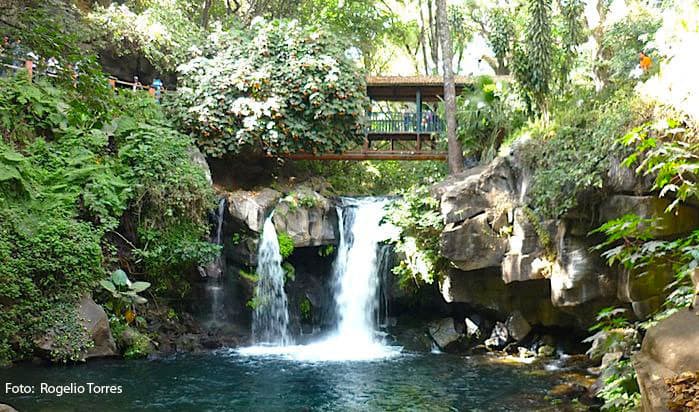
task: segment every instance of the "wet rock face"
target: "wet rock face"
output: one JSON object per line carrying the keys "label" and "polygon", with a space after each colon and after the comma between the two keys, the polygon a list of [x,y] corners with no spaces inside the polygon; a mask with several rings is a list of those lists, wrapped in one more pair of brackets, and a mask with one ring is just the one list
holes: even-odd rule
{"label": "wet rock face", "polygon": [[338,218],[336,209],[330,200],[316,192],[308,189],[303,189],[294,193],[290,200],[284,200],[276,207],[273,222],[278,233],[286,233],[292,238],[295,247],[321,246],[322,245],[337,244],[339,240],[338,227]]}
{"label": "wet rock face", "polygon": [[684,372],[694,372],[699,370],[699,353],[696,348],[699,347],[699,317],[694,310],[682,310],[667,318],[648,330],[642,344],[641,350],[634,358],[634,366],[637,372],[637,378],[641,391],[642,411],[662,411],[667,409],[669,394],[665,379],[674,377]]}
{"label": "wet rock face", "polygon": [[258,241],[265,219],[274,211],[273,220],[277,234],[286,233],[293,241],[295,247],[309,247],[329,245],[335,245],[339,242],[338,217],[334,202],[319,193],[317,188],[310,185],[302,184],[288,189],[287,195],[279,191],[269,188],[254,191],[248,190],[239,190],[228,194],[228,212],[225,232],[227,241],[233,236],[239,237],[235,242],[228,242],[225,249],[226,256],[235,263],[250,266],[256,266]]}

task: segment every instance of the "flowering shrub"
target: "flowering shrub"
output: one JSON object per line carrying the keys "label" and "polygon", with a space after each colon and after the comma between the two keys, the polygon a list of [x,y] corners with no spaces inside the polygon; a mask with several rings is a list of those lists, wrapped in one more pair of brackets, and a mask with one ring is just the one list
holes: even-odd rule
{"label": "flowering shrub", "polygon": [[227,153],[237,153],[246,148],[272,155],[290,152],[341,152],[362,141],[364,130],[362,121],[368,102],[366,95],[364,75],[347,56],[341,42],[326,32],[300,26],[296,21],[267,21],[255,18],[249,30],[214,31],[204,48],[193,50],[194,58],[179,67],[180,76],[177,96],[170,104],[171,112],[183,130],[192,135],[205,153],[218,158]]}

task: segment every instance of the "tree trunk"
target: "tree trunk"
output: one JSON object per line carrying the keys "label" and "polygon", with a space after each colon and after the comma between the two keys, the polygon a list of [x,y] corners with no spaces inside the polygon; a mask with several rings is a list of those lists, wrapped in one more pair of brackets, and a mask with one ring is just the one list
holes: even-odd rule
{"label": "tree trunk", "polygon": [[434,15],[433,8],[433,4],[432,0],[428,0],[427,2],[429,26],[429,33],[431,58],[434,65],[434,74],[438,74],[439,66],[439,48],[440,40],[439,36],[440,26],[440,20]]}
{"label": "tree trunk", "polygon": [[202,13],[202,18],[201,25],[204,29],[208,28],[209,19],[211,6],[212,6],[212,0],[205,0],[204,3]]}
{"label": "tree trunk", "polygon": [[448,162],[450,174],[454,174],[463,170],[463,158],[462,147],[456,136],[456,101],[455,78],[452,66],[453,55],[451,34],[447,19],[446,0],[436,0],[437,16],[437,21],[439,25],[439,38],[441,43],[443,68],[444,86],[445,113],[446,119],[446,131],[448,143]]}

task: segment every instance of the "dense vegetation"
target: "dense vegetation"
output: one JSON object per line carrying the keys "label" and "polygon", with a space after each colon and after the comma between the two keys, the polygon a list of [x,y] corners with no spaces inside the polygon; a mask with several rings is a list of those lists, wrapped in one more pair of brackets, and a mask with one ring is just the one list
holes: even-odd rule
{"label": "dense vegetation", "polygon": [[[201,170],[190,161],[191,140],[173,129],[151,99],[137,95],[114,95],[101,75],[84,74],[80,80],[96,87],[88,92],[57,79],[28,82],[23,72],[15,76],[0,79],[0,187],[0,276],[3,280],[0,289],[0,359],[3,363],[33,354],[36,340],[49,331],[63,337],[50,354],[56,360],[75,359],[90,342],[79,325],[75,304],[82,295],[100,291],[97,283],[115,269],[124,268],[133,276],[151,281],[160,293],[180,293],[186,271],[211,259],[217,249],[205,241],[208,228],[204,219],[213,202],[213,194]],[[123,317],[126,313],[115,311],[114,316]]]}
{"label": "dense vegetation", "polygon": [[[439,74],[444,62],[438,35],[448,29],[453,41],[456,69],[463,72],[467,45],[478,37],[491,49],[480,59],[497,77],[481,76],[457,99],[458,136],[468,162],[484,164],[514,150],[528,183],[527,197],[520,201],[532,220],[557,219],[605,196],[604,185],[609,168],[621,162],[654,182],[653,194],[671,200],[668,213],[697,198],[697,102],[681,92],[694,63],[678,50],[691,49],[699,26],[696,5],[670,1],[628,1],[632,13],[613,17],[612,1],[595,1],[597,21],[585,19],[585,3],[579,0],[463,1],[448,6],[448,27],[436,19],[435,2],[407,1],[401,7],[418,9],[406,17],[383,1],[130,1],[107,5],[102,2],[50,0],[0,3],[0,26],[11,39],[22,38],[24,44],[1,52],[33,51],[44,59],[59,56],[63,68],[55,79],[36,77],[31,83],[23,71],[0,80],[0,364],[31,356],[47,333],[56,338],[50,356],[59,361],[75,359],[92,344],[80,326],[75,303],[89,293],[108,309],[116,337],[129,328],[144,329],[137,313],[146,288],[153,297],[184,296],[190,287],[189,276],[216,256],[219,247],[208,242],[207,212],[214,207],[214,192],[193,159],[196,144],[207,156],[235,160],[251,154],[273,156],[291,152],[341,152],[363,142],[363,116],[369,103],[363,93],[365,75],[391,71],[394,62],[414,73]],[[438,203],[428,189],[447,174],[442,163],[360,162],[323,163],[311,161],[292,164],[290,175],[325,177],[337,194],[401,194],[386,218],[403,230],[393,241],[403,258],[394,270],[402,285],[413,288],[439,280],[449,264],[440,254],[439,236],[444,226]],[[606,239],[597,248],[612,266],[642,271],[659,264],[677,276],[660,311],[643,320],[634,319],[623,307],[601,311],[595,337],[621,328],[642,331],[663,317],[692,302],[690,274],[698,265],[699,232],[670,239],[657,237],[648,228],[659,223],[634,215],[603,223],[594,233]],[[113,55],[145,63],[147,76],[177,79],[177,91],[166,94],[161,107],[144,93],[117,93],[109,87],[97,56]],[[638,395],[629,361],[625,357],[612,365],[613,371],[600,394],[608,410],[630,410],[637,406]],[[124,352],[131,357],[147,353],[149,337],[142,335]],[[287,233],[279,236],[286,255],[293,252],[293,243]]]}

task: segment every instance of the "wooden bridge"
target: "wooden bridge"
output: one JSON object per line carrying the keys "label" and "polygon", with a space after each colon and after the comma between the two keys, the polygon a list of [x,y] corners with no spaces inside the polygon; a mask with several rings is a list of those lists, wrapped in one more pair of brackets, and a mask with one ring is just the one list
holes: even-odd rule
{"label": "wooden bridge", "polygon": [[[443,81],[441,76],[369,76],[367,80],[367,94],[372,101],[372,108],[381,107],[381,102],[393,105],[393,110],[380,110],[367,113],[367,125],[364,144],[356,149],[342,153],[313,154],[303,153],[284,154],[280,157],[298,160],[446,160],[447,152],[441,148],[438,139],[444,131],[444,124],[436,111],[436,106],[443,98]],[[133,83],[110,77],[109,82],[112,87],[125,87],[134,90],[146,90],[158,100],[164,91],[161,82],[157,85],[142,85],[135,76]],[[28,60],[11,64],[0,62],[0,71],[9,69],[13,70],[26,69],[30,79],[37,73],[35,62]],[[458,94],[473,81],[464,76],[455,76],[456,93]],[[56,73],[45,67],[40,73],[56,78]],[[71,71],[71,75],[78,76],[70,69],[58,68],[58,70]],[[407,103],[414,104],[414,109],[406,109]],[[396,110],[397,104],[402,104],[404,109]]]}
{"label": "wooden bridge", "polygon": [[[436,111],[436,105],[443,97],[443,81],[441,76],[369,76],[367,80],[367,94],[373,102],[410,103],[414,103],[414,110],[405,109],[401,110],[374,111],[367,113],[367,127],[365,140],[363,146],[351,151],[338,154],[287,154],[282,157],[300,160],[446,160],[447,152],[440,149],[438,139],[444,128],[444,123]],[[458,95],[472,81],[469,77],[456,76],[456,91]],[[374,108],[381,105],[374,103]]]}

